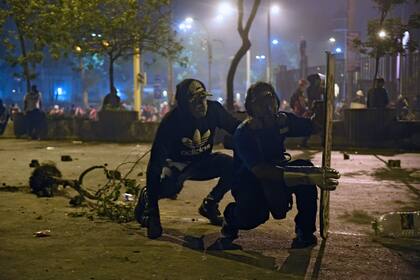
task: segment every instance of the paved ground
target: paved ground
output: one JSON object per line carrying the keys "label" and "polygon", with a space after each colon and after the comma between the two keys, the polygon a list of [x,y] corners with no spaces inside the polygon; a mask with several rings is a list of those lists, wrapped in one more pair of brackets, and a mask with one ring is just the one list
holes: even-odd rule
{"label": "paved ground", "polygon": [[[106,163],[111,168],[124,161],[132,161],[149,149],[149,145],[84,143],[76,142],[31,141],[10,139],[0,139],[0,211],[0,279],[290,279],[420,279],[420,240],[379,238],[374,236],[370,224],[373,218],[390,211],[405,210],[420,210],[420,154],[371,151],[348,151],[351,159],[343,160],[343,151],[334,151],[332,165],[342,173],[340,188],[331,195],[331,223],[329,239],[310,250],[290,250],[290,243],[293,236],[293,223],[294,209],[284,221],[271,220],[256,230],[242,232],[238,243],[244,249],[228,251],[209,251],[205,249],[219,236],[219,228],[210,225],[198,215],[197,208],[214,182],[188,182],[178,199],[161,201],[161,215],[165,233],[159,240],[148,240],[135,222],[120,224],[99,218],[73,217],[68,213],[78,213],[79,209],[71,207],[68,202],[72,192],[65,191],[53,198],[38,198],[28,192],[27,185],[31,170],[28,166],[31,159],[55,161],[65,177],[75,178],[89,166]],[[315,150],[291,151],[293,158],[309,158],[316,164],[320,164],[321,154]],[[138,182],[143,183],[146,158],[133,173]],[[87,182],[94,188],[103,181],[100,172],[87,178]],[[401,159],[401,169],[390,169],[385,166],[388,159]],[[51,236],[43,238],[33,237],[33,233],[45,229],[51,230]],[[60,162],[61,155],[70,155],[74,161]],[[228,195],[222,203],[222,209],[232,198]]]}

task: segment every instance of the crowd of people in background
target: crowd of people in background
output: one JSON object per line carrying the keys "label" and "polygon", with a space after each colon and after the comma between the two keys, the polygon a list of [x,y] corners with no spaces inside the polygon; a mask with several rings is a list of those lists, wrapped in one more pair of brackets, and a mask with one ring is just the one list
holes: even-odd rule
{"label": "crowd of people in background", "polygon": [[[39,139],[45,124],[47,118],[75,118],[96,121],[98,120],[98,111],[103,110],[132,110],[132,106],[129,106],[122,102],[115,88],[108,93],[104,98],[103,103],[99,106],[90,105],[87,107],[73,104],[63,105],[55,104],[49,107],[44,106],[42,100],[42,95],[38,90],[36,85],[33,85],[30,92],[24,96],[23,106],[22,110],[17,103],[5,104],[0,98],[0,135],[3,133],[9,120],[12,122],[17,114],[24,114],[27,122],[29,138]],[[420,94],[411,100],[400,94],[395,101],[391,101],[385,88],[385,80],[379,77],[375,82],[375,86],[369,90],[366,95],[360,88],[356,91],[351,101],[335,101],[335,109],[334,118],[338,120],[343,119],[345,109],[380,108],[395,108],[398,120],[414,120],[419,119],[420,109]],[[280,103],[280,110],[292,112],[296,115],[302,117],[310,117],[314,109],[314,102],[323,99],[324,84],[321,76],[317,74],[310,74],[306,80],[302,79],[298,81],[296,89],[291,96],[289,101],[284,99]],[[165,115],[171,110],[168,101],[164,101],[159,104],[142,104],[141,109],[140,120],[144,122],[160,122]],[[243,105],[237,100],[234,107],[236,111],[243,111]]]}

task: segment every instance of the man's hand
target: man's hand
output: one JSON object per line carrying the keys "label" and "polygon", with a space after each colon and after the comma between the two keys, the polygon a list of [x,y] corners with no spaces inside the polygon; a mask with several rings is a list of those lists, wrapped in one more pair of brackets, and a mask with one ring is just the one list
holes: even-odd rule
{"label": "man's hand", "polygon": [[319,172],[313,173],[308,174],[309,181],[313,184],[317,185],[321,190],[328,190],[330,191],[335,190],[338,184],[338,180],[340,177],[340,175],[338,171],[334,169],[325,167],[327,168],[319,168]]}

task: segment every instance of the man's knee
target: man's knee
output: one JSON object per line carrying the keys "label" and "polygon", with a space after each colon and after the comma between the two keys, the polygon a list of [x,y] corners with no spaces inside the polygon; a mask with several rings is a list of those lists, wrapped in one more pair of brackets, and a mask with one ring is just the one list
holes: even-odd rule
{"label": "man's knee", "polygon": [[268,207],[264,206],[258,206],[254,208],[255,204],[249,202],[246,206],[242,201],[241,204],[235,203],[231,203],[225,208],[224,215],[227,223],[239,229],[245,230],[249,230],[255,228],[264,223],[269,219],[269,212]]}

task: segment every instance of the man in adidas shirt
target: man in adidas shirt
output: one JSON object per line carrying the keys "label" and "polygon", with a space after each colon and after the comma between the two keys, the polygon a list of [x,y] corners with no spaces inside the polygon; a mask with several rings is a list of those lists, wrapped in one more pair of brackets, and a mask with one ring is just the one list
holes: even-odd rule
{"label": "man in adidas shirt", "polygon": [[228,155],[220,153],[212,153],[213,143],[216,128],[221,128],[232,134],[240,122],[232,117],[218,102],[207,100],[208,93],[203,83],[194,79],[185,79],[176,86],[176,98],[177,106],[165,116],[160,124],[152,147],[150,159],[147,170],[147,186],[141,190],[138,202],[135,211],[135,216],[137,220],[143,227],[147,227],[147,234],[149,238],[159,238],[162,234],[162,229],[159,212],[158,200],[175,196],[180,191],[185,180],[209,180],[215,178],[220,178],[217,184],[203,201],[199,209],[199,213],[209,219],[212,224],[221,225],[223,220],[218,208],[218,204],[226,192],[230,190],[233,172],[233,159]]}

